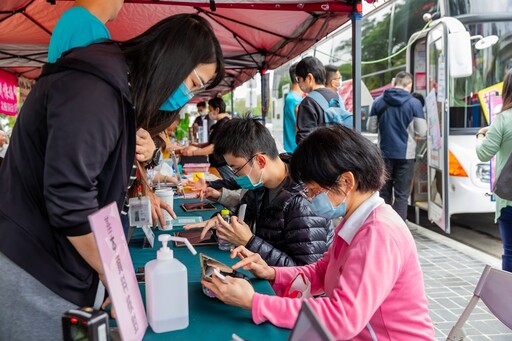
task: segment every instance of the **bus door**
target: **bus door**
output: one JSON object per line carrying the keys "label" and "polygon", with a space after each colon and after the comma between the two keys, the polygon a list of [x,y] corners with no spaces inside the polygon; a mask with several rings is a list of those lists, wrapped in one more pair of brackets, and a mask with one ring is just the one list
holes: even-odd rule
{"label": "bus door", "polygon": [[446,28],[440,23],[418,38],[410,47],[409,60],[409,70],[414,76],[414,91],[421,93],[425,98],[425,112],[428,128],[426,141],[418,141],[416,171],[415,170],[413,198],[416,209],[423,209],[428,211],[428,219],[433,222],[446,232],[450,233],[450,224],[448,206],[448,174],[447,170],[448,150],[448,113],[449,107],[446,100],[446,93],[448,88],[447,63],[447,47]]}

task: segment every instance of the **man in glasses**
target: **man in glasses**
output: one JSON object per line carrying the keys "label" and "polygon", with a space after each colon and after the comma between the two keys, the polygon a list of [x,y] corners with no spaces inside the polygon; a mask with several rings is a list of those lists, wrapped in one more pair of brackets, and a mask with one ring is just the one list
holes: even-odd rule
{"label": "man in glasses", "polygon": [[[231,119],[224,125],[223,134],[218,137],[215,144],[215,153],[222,155],[233,171],[234,176],[231,181],[222,183],[230,188],[241,188],[246,191],[236,206],[231,208],[234,214],[240,205],[247,204],[246,214],[243,222],[232,216],[231,225],[215,217],[206,222],[185,226],[186,229],[203,228],[203,235],[211,228],[216,226],[218,237],[231,242],[236,246],[243,245],[248,249],[261,255],[270,266],[292,266],[310,264],[320,259],[332,241],[333,231],[330,220],[315,215],[310,208],[310,203],[304,195],[305,186],[292,180],[288,172],[287,160],[279,157],[275,141],[267,128],[252,119]],[[211,197],[219,197],[222,204],[222,197],[227,191],[223,189]]]}

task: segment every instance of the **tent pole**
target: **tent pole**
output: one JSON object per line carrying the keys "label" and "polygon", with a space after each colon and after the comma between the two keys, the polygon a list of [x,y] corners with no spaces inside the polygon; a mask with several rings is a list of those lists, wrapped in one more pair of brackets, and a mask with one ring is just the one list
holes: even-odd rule
{"label": "tent pole", "polygon": [[234,104],[234,89],[232,85],[231,87],[231,94],[230,98],[231,110],[231,114],[233,115],[235,111]]}
{"label": "tent pole", "polygon": [[265,125],[268,112],[269,94],[269,78],[268,74],[265,69],[261,69],[263,70],[260,70],[261,82],[261,99],[262,121],[264,125]]}
{"label": "tent pole", "polygon": [[350,16],[352,24],[352,72],[353,84],[352,82],[353,90],[353,100],[354,130],[361,132],[361,32],[362,10],[361,0],[354,1],[354,11]]}

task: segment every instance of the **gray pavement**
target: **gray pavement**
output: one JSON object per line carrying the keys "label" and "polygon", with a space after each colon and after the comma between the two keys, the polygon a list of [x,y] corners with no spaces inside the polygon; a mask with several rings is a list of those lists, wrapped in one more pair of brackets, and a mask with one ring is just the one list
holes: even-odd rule
{"label": "gray pavement", "polygon": [[[430,314],[435,326],[437,340],[445,340],[448,334],[463,311],[472,296],[475,287],[486,264],[501,269],[501,260],[439,234],[409,222],[409,226],[415,239],[424,276],[426,291],[429,302]],[[465,335],[463,340],[491,340],[495,341],[504,340],[512,340],[512,331],[504,325],[492,315],[483,302],[480,301],[473,311],[465,325],[464,331]]]}

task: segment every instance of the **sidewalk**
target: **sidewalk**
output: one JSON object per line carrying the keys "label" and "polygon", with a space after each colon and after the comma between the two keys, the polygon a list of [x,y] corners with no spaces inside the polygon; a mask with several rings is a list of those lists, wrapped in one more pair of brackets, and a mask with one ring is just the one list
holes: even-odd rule
{"label": "sidewalk", "polygon": [[[434,323],[437,340],[446,340],[446,337],[471,298],[474,289],[486,263],[497,268],[501,268],[501,260],[484,253],[422,227],[409,222],[410,227],[418,248],[418,253],[424,276],[427,297],[429,301],[430,315]],[[485,304],[480,301],[473,311],[465,325],[464,329],[465,335],[464,340],[484,340],[489,341],[512,340],[512,331],[505,326],[490,313]]]}

